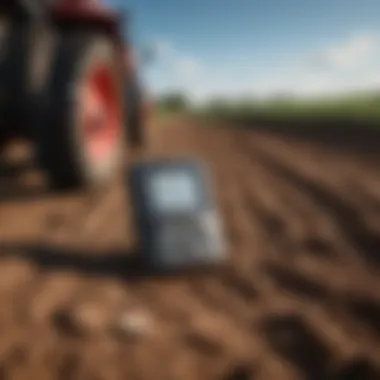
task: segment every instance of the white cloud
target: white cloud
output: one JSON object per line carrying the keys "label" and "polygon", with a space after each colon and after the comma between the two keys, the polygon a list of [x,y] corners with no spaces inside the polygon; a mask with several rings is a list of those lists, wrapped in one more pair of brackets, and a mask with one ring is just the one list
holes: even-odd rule
{"label": "white cloud", "polygon": [[175,63],[175,68],[178,74],[185,77],[193,77],[200,73],[201,71],[201,65],[199,61],[193,58],[185,57],[178,57]]}
{"label": "white cloud", "polygon": [[343,43],[329,46],[325,49],[316,53],[303,61],[295,62],[292,70],[289,71],[289,75],[281,77],[264,78],[253,91],[259,96],[264,97],[270,96],[277,93],[288,93],[296,96],[305,97],[325,95],[331,95],[356,91],[369,90],[379,88],[380,84],[380,39],[377,34],[363,33],[351,34]]}
{"label": "white cloud", "polygon": [[187,91],[191,91],[195,84],[199,79],[203,69],[201,61],[197,59],[187,52],[181,50],[167,39],[163,38],[156,38],[151,45],[155,53],[156,57],[147,78],[147,83],[149,83],[152,89],[153,93],[157,94],[173,90]]}
{"label": "white cloud", "polygon": [[157,89],[156,93],[170,89],[181,89],[187,92],[196,101],[202,101],[214,96],[228,96],[236,98],[244,96],[250,96],[264,98],[279,94],[289,94],[294,96],[305,97],[324,95],[331,95],[353,91],[380,88],[380,36],[374,33],[355,33],[350,35],[342,43],[333,43],[321,51],[317,51],[310,56],[295,55],[294,60],[287,67],[279,62],[278,68],[274,68],[271,76],[261,76],[254,67],[248,72],[239,80],[238,67],[233,69],[227,65],[222,69],[215,70],[186,52],[181,51],[167,40],[161,38],[157,43],[159,52],[158,63],[161,68],[157,73],[156,79]]}
{"label": "white cloud", "polygon": [[153,42],[152,46],[155,52],[158,63],[167,67],[167,69],[173,70],[176,74],[186,76],[193,76],[197,74],[201,71],[201,66],[200,61],[184,53],[172,44],[168,39],[158,38]]}
{"label": "white cloud", "polygon": [[378,36],[373,34],[368,33],[366,34],[353,34],[348,40],[342,44],[338,44],[327,48],[323,51],[316,54],[315,59],[316,63],[320,65],[321,67],[326,69],[349,70],[353,70],[358,69],[372,62],[372,61],[379,52],[380,45]]}

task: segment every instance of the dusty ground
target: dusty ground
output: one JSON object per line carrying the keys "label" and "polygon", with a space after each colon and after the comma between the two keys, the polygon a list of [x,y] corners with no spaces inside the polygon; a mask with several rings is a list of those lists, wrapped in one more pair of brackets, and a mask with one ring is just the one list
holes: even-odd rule
{"label": "dusty ground", "polygon": [[213,169],[230,244],[231,257],[228,269],[213,274],[179,278],[156,279],[133,276],[132,260],[125,255],[133,253],[134,241],[126,195],[119,179],[106,191],[96,194],[59,197],[44,192],[38,176],[30,166],[27,148],[19,144],[7,151],[0,167],[0,330],[0,379],[166,379],[312,379],[376,379],[380,377],[380,158],[375,154],[370,158],[354,153],[339,153],[337,148],[324,148],[312,142],[290,140],[258,132],[197,128],[190,121],[156,126],[151,135],[151,156],[195,154],[208,160]]}

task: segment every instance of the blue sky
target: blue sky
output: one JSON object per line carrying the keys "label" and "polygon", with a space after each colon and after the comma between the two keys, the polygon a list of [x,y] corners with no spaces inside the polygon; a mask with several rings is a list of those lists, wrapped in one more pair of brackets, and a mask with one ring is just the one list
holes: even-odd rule
{"label": "blue sky", "polygon": [[192,0],[107,0],[113,6],[125,6],[133,12],[133,38],[138,47],[155,42],[160,53],[155,63],[144,69],[145,82],[152,92],[158,93],[171,89],[184,89],[197,99],[203,99],[213,95],[227,95],[232,96],[247,95],[266,96],[281,92],[291,92],[302,96],[343,91],[380,85],[380,0]]}

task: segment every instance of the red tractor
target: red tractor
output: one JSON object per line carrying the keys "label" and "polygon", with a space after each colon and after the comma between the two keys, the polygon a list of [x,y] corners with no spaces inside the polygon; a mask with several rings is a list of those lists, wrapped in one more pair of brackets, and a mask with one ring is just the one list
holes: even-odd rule
{"label": "red tractor", "polygon": [[107,9],[95,0],[0,0],[0,149],[10,138],[29,138],[35,145],[38,164],[46,172],[53,189],[70,189],[90,186],[106,182],[121,165],[126,142],[130,145],[142,145],[144,141],[144,124],[147,115],[136,68],[131,59],[132,49],[123,29],[124,19],[121,14]]}

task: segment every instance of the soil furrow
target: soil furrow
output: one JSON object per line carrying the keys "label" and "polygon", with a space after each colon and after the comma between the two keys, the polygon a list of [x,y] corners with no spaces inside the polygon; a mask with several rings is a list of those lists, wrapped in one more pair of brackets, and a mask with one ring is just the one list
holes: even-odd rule
{"label": "soil furrow", "polygon": [[47,193],[43,176],[33,168],[31,153],[20,144],[6,152],[7,160],[0,163],[0,329],[4,333],[0,349],[0,375],[4,380],[29,378],[44,379],[185,379],[192,380],[281,379],[338,380],[379,378],[380,338],[379,326],[380,308],[378,266],[380,262],[380,169],[376,160],[370,161],[358,153],[328,148],[320,142],[301,142],[268,134],[228,128],[206,127],[194,120],[180,118],[151,126],[148,150],[130,153],[127,163],[143,159],[195,157],[202,160],[210,167],[229,245],[230,256],[227,268],[216,269],[213,273],[196,273],[165,277],[146,276],[136,264],[136,233],[131,216],[131,203],[121,175],[106,189],[97,193],[60,196]]}

